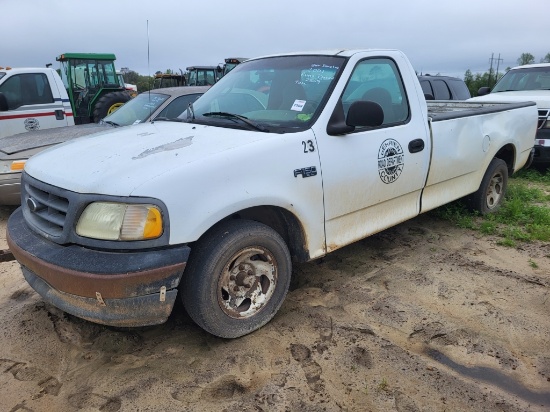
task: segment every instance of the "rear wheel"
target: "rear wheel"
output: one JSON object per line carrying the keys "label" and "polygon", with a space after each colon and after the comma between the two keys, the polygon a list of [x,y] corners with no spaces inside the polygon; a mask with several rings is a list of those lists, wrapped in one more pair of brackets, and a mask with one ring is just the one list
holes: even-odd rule
{"label": "rear wheel", "polygon": [[508,177],[508,170],[507,165],[503,160],[495,158],[491,162],[485,173],[480,186],[478,190],[469,197],[468,201],[470,209],[479,211],[482,214],[492,213],[499,209],[502,204],[506,192]]}
{"label": "rear wheel", "polygon": [[130,95],[126,92],[115,92],[109,93],[103,96],[99,99],[95,105],[93,113],[93,119],[95,123],[99,123],[103,118],[117,110],[118,108],[131,99]]}
{"label": "rear wheel", "polygon": [[284,241],[279,234],[269,227],[258,222],[246,220],[234,220],[225,222],[205,235],[193,249],[180,286],[180,296],[189,315],[200,327],[214,335],[225,338],[236,338],[247,334],[261,327],[271,320],[282,304],[288,290],[292,270],[290,254]]}

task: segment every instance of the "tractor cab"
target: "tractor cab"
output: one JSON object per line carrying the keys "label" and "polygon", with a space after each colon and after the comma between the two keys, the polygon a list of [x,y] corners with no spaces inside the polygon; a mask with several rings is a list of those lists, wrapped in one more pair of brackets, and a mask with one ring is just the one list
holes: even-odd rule
{"label": "tractor cab", "polygon": [[238,57],[236,58],[228,58],[224,59],[224,61],[222,77],[224,76],[241,63],[249,59],[247,58]]}
{"label": "tractor cab", "polygon": [[120,83],[114,64],[116,58],[114,54],[78,53],[65,53],[55,59],[61,63],[61,76],[69,97],[73,111],[75,124],[81,124],[93,122],[97,123],[103,118],[114,111],[131,98],[129,93],[125,90],[124,84]]}
{"label": "tractor cab", "polygon": [[222,77],[222,73],[223,69],[219,66],[192,66],[186,68],[187,86],[209,86],[213,85]]}
{"label": "tractor cab", "polygon": [[180,70],[180,74],[174,73],[168,73],[156,72],[153,83],[153,89],[186,86],[187,82],[185,74]]}

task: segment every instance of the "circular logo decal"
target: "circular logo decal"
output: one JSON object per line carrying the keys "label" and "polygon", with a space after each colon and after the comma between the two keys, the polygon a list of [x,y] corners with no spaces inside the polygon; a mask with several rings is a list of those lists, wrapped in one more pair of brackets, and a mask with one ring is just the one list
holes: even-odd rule
{"label": "circular logo decal", "polygon": [[404,167],[404,154],[401,145],[395,139],[387,139],[380,146],[378,154],[378,169],[380,178],[384,183],[389,184],[395,182],[399,177]]}
{"label": "circular logo decal", "polygon": [[28,118],[24,120],[25,129],[29,131],[33,130],[37,130],[40,128],[39,121],[35,118]]}

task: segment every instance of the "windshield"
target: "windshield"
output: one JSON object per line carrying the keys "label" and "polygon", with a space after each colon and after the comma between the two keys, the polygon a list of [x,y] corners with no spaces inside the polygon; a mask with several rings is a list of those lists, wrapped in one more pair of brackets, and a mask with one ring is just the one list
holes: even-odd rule
{"label": "windshield", "polygon": [[6,75],[6,73],[4,72],[0,72],[0,79]]}
{"label": "windshield", "polygon": [[[345,58],[333,56],[308,56],[282,56],[249,61],[240,64],[224,77],[193,104],[192,110],[188,110],[187,117],[188,121],[204,124],[214,124],[218,126],[250,129],[252,123],[254,129],[278,133],[304,130],[308,128],[321,110],[338,75],[345,62]],[[250,122],[245,122],[234,115],[244,117]]]}
{"label": "windshield", "polygon": [[499,81],[494,88],[492,92],[514,91],[535,90],[550,90],[550,66],[546,67],[534,67],[509,70]]}
{"label": "windshield", "polygon": [[115,125],[121,126],[125,126],[140,123],[148,120],[153,112],[165,101],[171,96],[166,94],[144,92],[140,94],[126,103],[117,110],[103,119],[104,122],[110,122]]}

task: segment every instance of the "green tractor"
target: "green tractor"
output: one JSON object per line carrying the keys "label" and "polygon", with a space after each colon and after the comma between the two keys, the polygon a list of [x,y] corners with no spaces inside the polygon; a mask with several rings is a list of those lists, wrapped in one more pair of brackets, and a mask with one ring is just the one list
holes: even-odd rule
{"label": "green tractor", "polygon": [[120,107],[132,97],[125,89],[124,84],[120,83],[114,64],[116,58],[114,54],[80,53],[65,53],[55,59],[61,63],[61,76],[69,97],[73,111],[75,124],[96,123]]}

